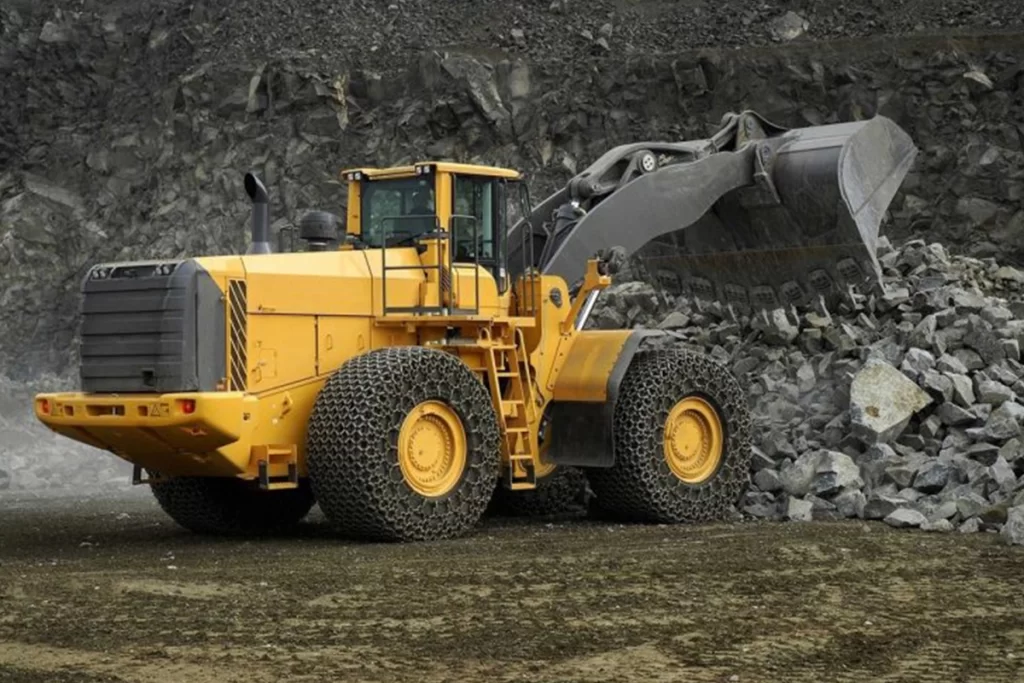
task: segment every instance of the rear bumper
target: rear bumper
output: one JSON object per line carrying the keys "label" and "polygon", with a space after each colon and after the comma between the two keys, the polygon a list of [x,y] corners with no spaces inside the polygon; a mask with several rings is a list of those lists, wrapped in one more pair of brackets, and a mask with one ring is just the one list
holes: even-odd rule
{"label": "rear bumper", "polygon": [[54,432],[83,443],[109,451],[128,461],[167,475],[234,476],[245,473],[249,465],[250,439],[256,419],[257,400],[240,392],[104,395],[69,393],[41,393],[34,398],[35,416]]}

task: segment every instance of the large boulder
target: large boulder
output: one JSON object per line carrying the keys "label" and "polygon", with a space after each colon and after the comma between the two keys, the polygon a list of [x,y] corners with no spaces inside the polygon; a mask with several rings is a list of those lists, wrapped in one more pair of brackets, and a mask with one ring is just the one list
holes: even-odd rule
{"label": "large boulder", "polygon": [[1024,505],[1010,508],[1007,512],[1007,519],[1000,532],[1001,537],[1009,544],[1018,545],[1024,545]]}
{"label": "large boulder", "polygon": [[867,444],[888,443],[899,437],[915,414],[934,401],[928,394],[891,364],[877,358],[871,358],[853,380],[850,392],[850,408],[853,433]]}

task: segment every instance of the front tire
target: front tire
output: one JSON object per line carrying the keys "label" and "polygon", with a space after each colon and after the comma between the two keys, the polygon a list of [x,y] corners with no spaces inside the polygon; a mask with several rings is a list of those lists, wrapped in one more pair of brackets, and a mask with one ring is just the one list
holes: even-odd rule
{"label": "front tire", "polygon": [[586,471],[600,511],[618,519],[674,524],[711,522],[725,518],[748,487],[751,452],[751,418],[746,395],[737,379],[727,368],[703,353],[680,349],[642,351],[635,356],[623,380],[614,413],[615,461],[611,468]]}
{"label": "front tire", "polygon": [[275,534],[291,530],[307,515],[315,502],[308,481],[300,480],[299,488],[270,491],[262,491],[251,482],[230,478],[206,477],[174,477],[151,484],[151,490],[159,505],[178,525],[195,533],[210,535],[252,535]]}
{"label": "front tire", "polygon": [[323,513],[346,536],[365,540],[418,541],[451,538],[465,534],[476,525],[488,505],[498,477],[500,461],[499,425],[490,395],[483,383],[453,354],[420,347],[396,347],[372,351],[348,360],[328,379],[317,398],[307,425],[307,463],[313,490]]}

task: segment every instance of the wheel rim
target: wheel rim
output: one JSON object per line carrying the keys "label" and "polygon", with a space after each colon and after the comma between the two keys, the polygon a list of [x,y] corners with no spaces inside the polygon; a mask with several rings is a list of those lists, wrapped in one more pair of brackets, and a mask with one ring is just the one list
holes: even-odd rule
{"label": "wheel rim", "polygon": [[716,472],[722,459],[723,447],[723,429],[721,420],[715,408],[704,399],[692,396],[680,400],[670,412],[665,424],[664,443],[664,453],[669,468],[678,479],[689,484],[696,484],[707,480]]}
{"label": "wheel rim", "polygon": [[438,401],[426,401],[416,406],[405,418],[399,433],[398,460],[404,480],[414,491],[426,497],[438,497],[449,493],[459,481],[465,468],[467,460],[466,438],[462,423],[455,411],[446,404]]}
{"label": "wheel rim", "polygon": [[[535,468],[535,475],[538,480],[545,477],[552,473],[556,469],[557,465],[540,460],[540,461]],[[542,446],[542,455],[544,450]]]}

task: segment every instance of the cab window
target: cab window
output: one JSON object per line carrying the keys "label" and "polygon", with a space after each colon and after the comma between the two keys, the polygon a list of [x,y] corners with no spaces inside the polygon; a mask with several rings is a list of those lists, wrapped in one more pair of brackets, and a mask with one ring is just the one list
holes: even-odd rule
{"label": "cab window", "polygon": [[452,237],[454,244],[454,259],[458,262],[469,262],[476,261],[482,264],[494,264],[496,260],[495,226],[497,213],[495,207],[495,183],[493,179],[455,176],[452,223]]}
{"label": "cab window", "polygon": [[411,244],[417,236],[430,231],[436,227],[433,176],[423,177],[366,181],[363,186],[361,203],[362,223],[362,241],[373,248],[383,246],[385,231],[388,238],[388,244],[404,243]]}

